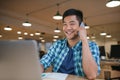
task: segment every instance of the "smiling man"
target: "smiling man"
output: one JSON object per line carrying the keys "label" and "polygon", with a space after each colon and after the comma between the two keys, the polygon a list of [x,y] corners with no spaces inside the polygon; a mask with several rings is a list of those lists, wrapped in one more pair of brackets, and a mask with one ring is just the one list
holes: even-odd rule
{"label": "smiling man", "polygon": [[48,68],[48,67],[52,65],[53,67],[53,72],[58,72],[70,74],[76,75],[88,78],[90,80],[95,79],[96,77],[100,72],[100,64],[99,53],[99,49],[97,44],[91,41],[88,41],[87,38],[87,33],[85,28],[80,26],[83,20],[83,15],[82,11],[74,9],[69,9],[65,11],[63,15],[63,31],[66,36],[66,38],[62,39],[57,41],[51,46],[46,55],[44,55],[40,61],[41,65],[40,65],[43,69],[44,70]]}

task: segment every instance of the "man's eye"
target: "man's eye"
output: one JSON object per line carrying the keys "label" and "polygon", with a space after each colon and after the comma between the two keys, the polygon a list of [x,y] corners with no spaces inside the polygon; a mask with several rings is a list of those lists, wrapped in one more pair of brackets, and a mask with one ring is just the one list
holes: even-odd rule
{"label": "man's eye", "polygon": [[63,24],[63,26],[66,26],[68,24]]}
{"label": "man's eye", "polygon": [[73,23],[69,24],[72,25],[76,25]]}

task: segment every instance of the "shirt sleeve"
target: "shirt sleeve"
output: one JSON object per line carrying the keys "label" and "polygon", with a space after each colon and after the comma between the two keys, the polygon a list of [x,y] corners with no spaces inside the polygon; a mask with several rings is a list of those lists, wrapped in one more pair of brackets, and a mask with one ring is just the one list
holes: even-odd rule
{"label": "shirt sleeve", "polygon": [[100,73],[100,69],[101,71],[100,66],[100,54],[98,45],[94,42],[91,42],[90,45],[91,52],[93,56],[95,61],[96,61],[98,68],[98,76]]}
{"label": "shirt sleeve", "polygon": [[57,44],[55,42],[55,44],[51,46],[47,53],[40,59],[40,63],[44,66],[44,69],[46,69],[50,66],[54,59],[55,47],[53,47]]}

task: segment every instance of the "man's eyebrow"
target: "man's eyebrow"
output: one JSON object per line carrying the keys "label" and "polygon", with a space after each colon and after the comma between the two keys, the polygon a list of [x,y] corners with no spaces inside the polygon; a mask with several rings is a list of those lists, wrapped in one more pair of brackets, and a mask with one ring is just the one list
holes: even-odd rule
{"label": "man's eyebrow", "polygon": [[[72,23],[76,21],[74,21],[69,21],[69,23]],[[63,23],[66,23],[64,20]]]}
{"label": "man's eyebrow", "polygon": [[69,23],[71,23],[72,22],[72,23],[76,21],[70,21]]}

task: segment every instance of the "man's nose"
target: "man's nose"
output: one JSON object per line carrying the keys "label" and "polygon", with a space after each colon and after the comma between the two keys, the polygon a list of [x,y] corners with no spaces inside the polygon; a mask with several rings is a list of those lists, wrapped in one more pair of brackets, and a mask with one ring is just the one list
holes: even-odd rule
{"label": "man's nose", "polygon": [[67,29],[71,29],[72,27],[69,25],[67,25]]}

